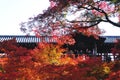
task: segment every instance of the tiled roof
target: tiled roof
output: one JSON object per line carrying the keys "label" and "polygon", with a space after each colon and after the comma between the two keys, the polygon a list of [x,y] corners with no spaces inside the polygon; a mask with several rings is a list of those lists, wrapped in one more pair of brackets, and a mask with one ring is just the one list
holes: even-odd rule
{"label": "tiled roof", "polygon": [[101,36],[105,38],[106,38],[105,43],[115,43],[116,38],[117,39],[120,39],[120,36]]}
{"label": "tiled roof", "polygon": [[53,40],[51,36],[47,37],[43,36],[39,38],[35,36],[10,36],[12,35],[8,36],[4,35],[6,36],[0,36],[0,42],[4,41],[5,40],[9,40],[15,38],[18,43],[37,43],[42,41],[43,39],[47,42],[55,42],[54,38]]}
{"label": "tiled roof", "polygon": [[[56,42],[54,41],[56,40],[52,39],[52,36],[46,37],[48,36],[43,36],[39,38],[35,36],[22,36],[21,35],[19,36],[14,35],[16,36],[13,35],[12,36],[10,35],[9,35],[5,36],[7,35],[3,36],[5,35],[0,35],[0,42],[1,42],[5,40],[9,40],[15,38],[18,43],[37,43],[42,41],[43,39],[47,42]],[[102,36],[100,37],[106,38],[105,43],[114,43],[116,39],[120,39],[120,36]]]}

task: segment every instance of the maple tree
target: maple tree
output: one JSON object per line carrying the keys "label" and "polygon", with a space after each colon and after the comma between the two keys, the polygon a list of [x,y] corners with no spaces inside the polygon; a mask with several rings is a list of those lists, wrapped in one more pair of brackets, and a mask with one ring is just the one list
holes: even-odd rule
{"label": "maple tree", "polygon": [[39,62],[41,65],[45,65],[49,64],[58,65],[60,64],[60,59],[62,54],[65,50],[66,49],[62,49],[60,45],[54,44],[52,44],[48,43],[50,44],[46,43],[39,43],[37,47],[31,51],[33,59],[35,62]]}
{"label": "maple tree", "polygon": [[[111,80],[116,79],[114,80],[119,80],[120,78],[119,73],[120,75],[120,70],[119,65],[120,67],[120,61],[118,60],[114,62],[107,63],[102,61],[101,57],[90,57],[82,60],[83,56],[79,56],[76,58],[71,58],[71,57],[67,55],[63,57],[61,56],[63,55],[62,53],[64,50],[61,46],[60,44],[53,44],[43,43],[39,43],[37,47],[34,49],[29,50],[23,47],[16,45],[16,41],[13,39],[14,40],[5,41],[1,42],[0,46],[0,50],[2,50],[7,54],[6,59],[2,58],[0,58],[0,80],[70,80],[68,79],[75,80],[96,80],[100,79],[107,80]],[[4,63],[3,65],[3,61],[5,61]]]}
{"label": "maple tree", "polygon": [[[50,5],[47,10],[44,10],[43,13],[39,14],[35,17],[31,17],[28,22],[23,22],[21,23],[21,27],[20,29],[28,34],[31,32],[33,32],[37,35],[35,36],[62,36],[74,34],[74,32],[82,33],[89,36],[91,35],[96,36],[104,32],[102,30],[98,28],[98,24],[102,22],[107,22],[117,27],[120,27],[120,23],[119,25],[120,19],[120,1],[118,0],[48,0],[50,1]],[[117,22],[112,21],[111,18],[112,17],[117,17],[119,21]]]}

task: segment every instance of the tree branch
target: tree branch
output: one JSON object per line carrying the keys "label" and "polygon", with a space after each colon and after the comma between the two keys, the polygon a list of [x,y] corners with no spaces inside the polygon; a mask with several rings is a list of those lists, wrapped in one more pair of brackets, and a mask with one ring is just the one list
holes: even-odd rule
{"label": "tree branch", "polygon": [[[77,5],[80,7],[88,10],[95,10],[97,11],[104,14],[106,20],[104,20],[102,19],[100,20],[102,22],[103,21],[103,22],[109,22],[111,24],[117,27],[120,27],[120,23],[115,23],[115,22],[113,22],[112,20],[109,19],[108,14],[103,10],[99,8],[97,8],[91,5],[89,5],[92,8],[84,7],[84,6]],[[80,21],[80,22],[85,22],[85,21]],[[91,22],[91,21],[86,21],[86,22]],[[97,20],[96,21],[97,21]],[[98,20],[99,21],[99,20]],[[99,23],[100,23],[100,22]]]}
{"label": "tree branch", "polygon": [[113,25],[117,27],[120,27],[120,23],[116,23],[110,20],[107,13],[103,10],[92,6],[92,8],[96,10],[101,13],[103,13],[106,19],[107,20],[104,22],[108,22]]}
{"label": "tree branch", "polygon": [[88,26],[82,26],[80,27],[85,27],[89,28],[97,25],[102,21],[104,20],[100,19],[99,20],[87,21],[76,21],[72,20],[74,21],[68,21],[67,19],[68,22],[73,23],[79,23],[77,22],[81,23],[79,22],[85,22],[90,23],[94,22],[95,23]]}

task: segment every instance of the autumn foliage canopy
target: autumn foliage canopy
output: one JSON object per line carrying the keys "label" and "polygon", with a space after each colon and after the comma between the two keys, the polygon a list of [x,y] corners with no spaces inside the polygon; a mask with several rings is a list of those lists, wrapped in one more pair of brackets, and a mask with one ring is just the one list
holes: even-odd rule
{"label": "autumn foliage canopy", "polygon": [[120,61],[118,60],[113,62],[107,63],[102,61],[101,58],[102,57],[88,57],[84,55],[79,56],[75,58],[74,56],[66,54],[63,54],[63,52],[67,49],[64,49],[60,46],[62,45],[57,44],[39,43],[37,47],[31,50],[29,50],[23,47],[18,46],[15,41],[16,40],[12,40],[8,41],[3,41],[0,45],[0,50],[4,50],[4,52],[8,55],[4,56],[6,57],[0,58],[0,79],[3,80],[70,80],[68,79],[75,80],[97,80],[101,79],[106,80],[114,80],[112,79],[119,80],[120,78]]}

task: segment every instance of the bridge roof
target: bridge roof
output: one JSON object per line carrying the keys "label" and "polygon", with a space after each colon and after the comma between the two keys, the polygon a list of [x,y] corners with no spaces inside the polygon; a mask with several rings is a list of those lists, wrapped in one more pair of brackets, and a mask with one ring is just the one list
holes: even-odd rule
{"label": "bridge roof", "polygon": [[45,36],[38,37],[34,36],[25,36],[17,35],[19,36],[14,35],[10,36],[12,35],[4,35],[6,36],[2,35],[2,37],[0,34],[0,42],[5,41],[3,40],[7,40],[14,39],[15,38],[18,43],[36,43],[40,42],[44,40],[47,42],[55,42],[55,41],[53,38],[52,40],[52,36],[47,37]]}
{"label": "bridge roof", "polygon": [[115,43],[116,38],[117,39],[120,39],[120,36],[103,36],[101,37],[106,38],[105,43]]}
{"label": "bridge roof", "polygon": [[[47,37],[49,36],[42,36],[38,38],[39,37],[34,36],[30,36],[16,35],[18,36],[14,35],[0,35],[0,42],[4,41],[5,40],[9,40],[15,38],[18,43],[37,43],[43,41],[43,39],[47,42],[56,42],[52,37],[52,36]],[[102,36],[100,37],[106,38],[105,43],[114,43],[116,39],[120,39],[120,36]]]}

